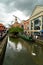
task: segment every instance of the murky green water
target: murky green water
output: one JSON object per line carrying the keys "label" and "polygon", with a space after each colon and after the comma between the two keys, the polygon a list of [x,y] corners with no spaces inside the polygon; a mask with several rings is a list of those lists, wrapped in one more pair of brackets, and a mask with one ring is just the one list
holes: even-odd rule
{"label": "murky green water", "polygon": [[8,38],[8,42],[6,51],[3,65],[43,65],[43,46],[38,45],[34,43],[35,44],[30,43],[18,38],[16,39],[12,38]]}

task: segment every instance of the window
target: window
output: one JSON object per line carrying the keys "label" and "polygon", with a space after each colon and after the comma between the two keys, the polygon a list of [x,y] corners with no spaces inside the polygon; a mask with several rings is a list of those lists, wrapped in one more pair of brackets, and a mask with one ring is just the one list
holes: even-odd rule
{"label": "window", "polygon": [[29,30],[29,27],[27,27],[27,30]]}
{"label": "window", "polygon": [[40,30],[41,21],[38,19],[37,18],[34,22],[34,30]]}
{"label": "window", "polygon": [[40,35],[40,32],[34,32],[34,35]]}
{"label": "window", "polygon": [[31,20],[31,30],[33,30],[33,24]]}
{"label": "window", "polygon": [[21,27],[24,28],[23,24]]}
{"label": "window", "polygon": [[36,24],[40,23],[40,20],[38,19],[37,18],[34,22],[34,24]]}
{"label": "window", "polygon": [[40,27],[39,26],[35,26],[34,29],[35,30],[40,30]]}

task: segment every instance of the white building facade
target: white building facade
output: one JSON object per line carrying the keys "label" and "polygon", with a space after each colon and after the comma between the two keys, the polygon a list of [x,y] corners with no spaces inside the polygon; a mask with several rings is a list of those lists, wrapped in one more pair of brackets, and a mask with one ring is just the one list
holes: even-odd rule
{"label": "white building facade", "polygon": [[33,11],[32,15],[31,15],[30,19],[31,27],[30,25],[31,30],[31,34],[34,35],[43,35],[43,6],[36,6],[34,10]]}

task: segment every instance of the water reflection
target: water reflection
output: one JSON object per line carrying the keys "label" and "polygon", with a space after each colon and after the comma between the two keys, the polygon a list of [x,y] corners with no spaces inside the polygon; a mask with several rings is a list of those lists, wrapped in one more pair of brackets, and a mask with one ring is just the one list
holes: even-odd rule
{"label": "water reflection", "polygon": [[16,48],[16,47],[14,43],[15,42],[13,42],[9,40],[9,36],[8,39],[8,43],[10,43],[6,46],[10,49],[12,48],[14,51]]}
{"label": "water reflection", "polygon": [[37,64],[39,65],[43,65],[43,49],[42,51],[43,46],[38,45],[34,44],[32,46],[32,53],[31,51],[33,61]]}
{"label": "water reflection", "polygon": [[[9,36],[8,39],[8,43],[9,43],[7,47],[9,46],[9,48],[13,48],[12,49],[18,52],[22,50],[24,50],[24,46],[22,45],[20,41],[18,41],[18,40],[14,42],[13,41],[9,41],[12,39],[10,38],[9,40]],[[15,43],[16,42],[18,43]]]}
{"label": "water reflection", "polygon": [[10,38],[8,36],[8,42],[5,56],[4,63],[3,65],[43,65],[43,46],[37,45],[39,44],[33,43],[33,44],[25,41],[19,38],[18,39]]}
{"label": "water reflection", "polygon": [[17,45],[17,49],[18,51],[22,50],[22,46],[19,42]]}
{"label": "water reflection", "polygon": [[41,47],[35,44],[33,44],[32,47],[32,55],[36,55],[35,56],[40,54]]}

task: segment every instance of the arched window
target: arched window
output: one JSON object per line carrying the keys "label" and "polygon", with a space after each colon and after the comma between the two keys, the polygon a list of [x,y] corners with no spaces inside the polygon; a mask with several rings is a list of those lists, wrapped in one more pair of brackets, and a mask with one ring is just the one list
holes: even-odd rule
{"label": "arched window", "polygon": [[34,30],[40,30],[41,21],[38,19],[37,18],[34,22]]}
{"label": "arched window", "polygon": [[35,26],[36,25],[38,24],[41,25],[41,21],[38,19],[37,18],[34,22]]}

